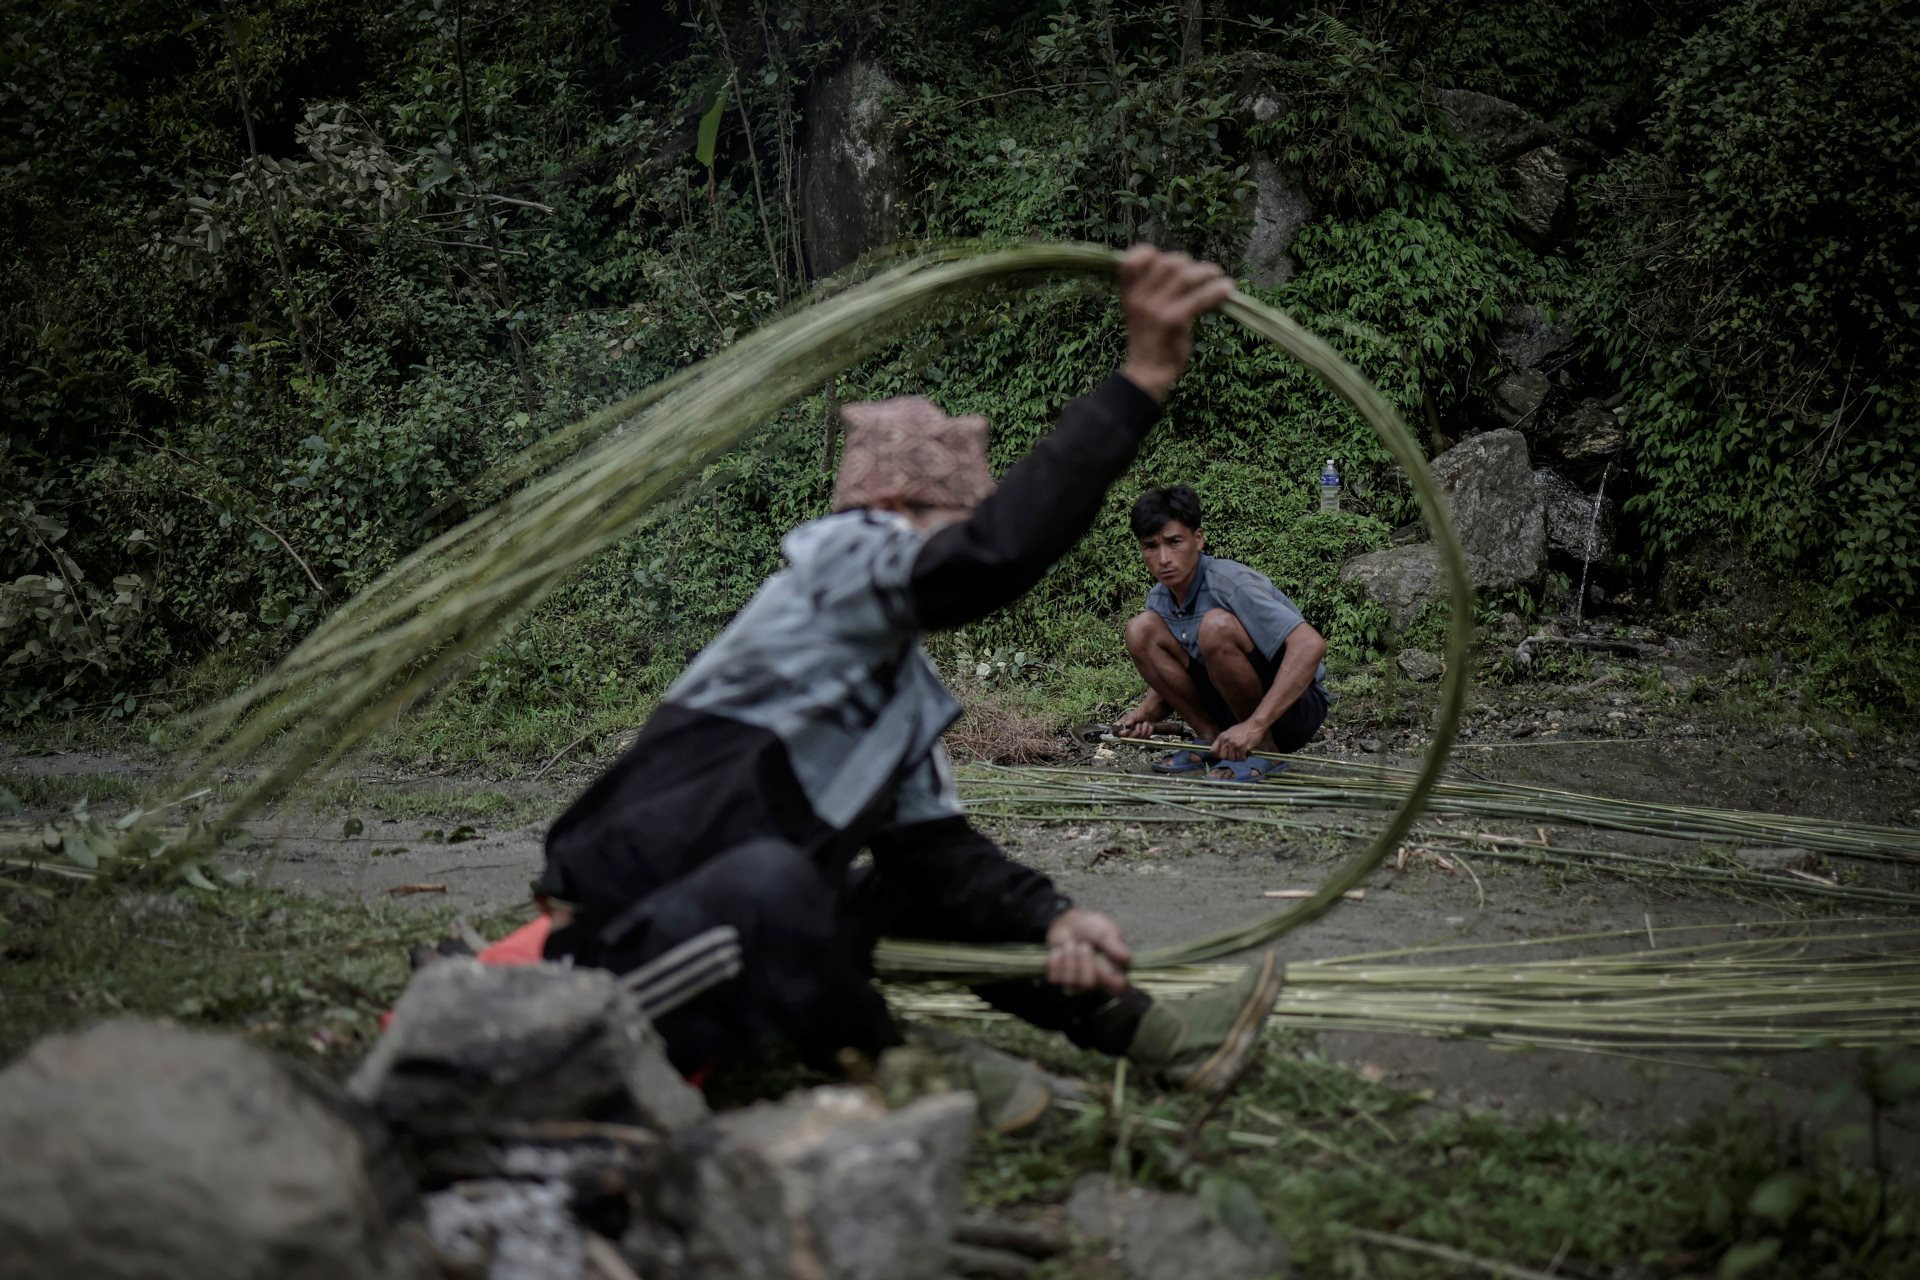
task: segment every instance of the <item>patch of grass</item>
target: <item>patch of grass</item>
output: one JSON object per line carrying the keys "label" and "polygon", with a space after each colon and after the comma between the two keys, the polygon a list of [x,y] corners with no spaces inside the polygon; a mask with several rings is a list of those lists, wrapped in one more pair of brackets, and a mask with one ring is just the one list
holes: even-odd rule
{"label": "patch of grass", "polygon": [[367,753],[375,760],[403,761],[412,766],[447,766],[504,770],[538,769],[557,757],[589,759],[607,749],[619,736],[637,730],[652,712],[675,671],[649,669],[646,679],[602,683],[587,691],[552,696],[528,689],[488,696],[469,686],[394,723],[370,742]]}
{"label": "patch of grass", "polygon": [[31,811],[68,810],[83,801],[90,806],[130,804],[148,795],[155,784],[151,780],[110,773],[41,774],[16,771],[0,772],[0,792],[10,793],[23,809]]}
{"label": "patch of grass", "polygon": [[350,1066],[376,1035],[378,1015],[396,998],[407,977],[407,945],[442,934],[447,913],[389,903],[366,904],[251,888],[206,892],[104,883],[78,883],[46,877],[33,882],[46,896],[0,886],[0,1047],[0,1060],[10,1059],[42,1035],[121,1015],[171,1019],[186,1025],[233,1032],[336,1072]]}
{"label": "patch of grass", "polygon": [[[1450,1277],[1460,1265],[1382,1249],[1352,1235],[1353,1227],[1389,1232],[1506,1263],[1569,1274],[1885,1277],[1904,1276],[1920,1238],[1920,1193],[1889,1181],[1841,1151],[1861,1138],[1841,1127],[1822,1134],[1784,1125],[1764,1109],[1729,1109],[1695,1124],[1634,1141],[1601,1137],[1564,1118],[1514,1119],[1433,1106],[1429,1098],[1371,1079],[1319,1055],[1306,1036],[1277,1037],[1228,1101],[1187,1139],[1202,1102],[1183,1095],[1159,1095],[1134,1081],[1119,1116],[1109,1109],[1112,1063],[1016,1024],[995,1022],[958,1028],[1093,1084],[1101,1105],[1077,1113],[1059,1108],[1033,1133],[978,1144],[967,1189],[973,1204],[1002,1208],[1060,1203],[1078,1176],[1115,1169],[1140,1185],[1200,1191],[1212,1200],[1223,1186],[1244,1188],[1290,1245],[1299,1274],[1332,1277]],[[1103,1276],[1096,1266],[1061,1263],[1062,1277]]]}

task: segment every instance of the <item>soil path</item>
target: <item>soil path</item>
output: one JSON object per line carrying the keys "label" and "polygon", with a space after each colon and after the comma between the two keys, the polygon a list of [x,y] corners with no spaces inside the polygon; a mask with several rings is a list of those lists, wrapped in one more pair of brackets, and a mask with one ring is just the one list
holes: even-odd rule
{"label": "soil path", "polygon": [[[353,782],[359,800],[318,813],[297,813],[254,824],[258,845],[234,860],[271,884],[369,899],[389,898],[405,886],[442,886],[401,900],[478,915],[522,906],[540,869],[543,828],[591,772],[532,783],[482,779],[420,781],[369,770]],[[1816,739],[1774,744],[1738,726],[1566,746],[1573,734],[1542,721],[1543,738],[1512,739],[1516,721],[1496,721],[1494,734],[1515,745],[1490,748],[1468,740],[1454,758],[1460,774],[1604,794],[1878,822],[1911,823],[1920,799],[1913,762],[1898,752]],[[1486,942],[1833,912],[1821,903],[1740,896],[1662,882],[1479,860],[1476,880],[1420,858],[1372,876],[1364,901],[1349,903],[1283,941],[1283,959],[1299,960],[1442,942]],[[1344,851],[1285,838],[1270,828],[985,820],[984,824],[1013,855],[1049,873],[1076,900],[1117,917],[1136,947],[1181,941],[1269,914],[1278,906],[1265,891],[1315,887]],[[1559,1052],[1507,1053],[1476,1042],[1336,1032],[1319,1037],[1320,1051],[1408,1089],[1430,1091],[1435,1101],[1519,1113],[1564,1113],[1621,1133],[1683,1119],[1763,1083],[1788,1112],[1801,1112],[1851,1064],[1820,1054],[1774,1055],[1742,1064],[1744,1076],[1617,1057]],[[150,777],[151,767],[94,752],[7,760],[8,772],[44,778]],[[1654,855],[1678,848],[1667,840],[1559,827],[1554,841]],[[1360,723],[1312,750],[1412,765],[1390,734],[1386,756],[1364,753],[1378,727]],[[1896,1126],[1909,1163],[1920,1162],[1920,1121],[1909,1114]],[[1920,892],[1915,869],[1870,868],[1880,882]],[[1145,757],[1122,753],[1102,767],[1138,769]],[[1475,829],[1531,831],[1474,820]],[[1092,765],[1093,752],[1076,746],[1076,759]],[[1380,818],[1355,815],[1363,829]]]}

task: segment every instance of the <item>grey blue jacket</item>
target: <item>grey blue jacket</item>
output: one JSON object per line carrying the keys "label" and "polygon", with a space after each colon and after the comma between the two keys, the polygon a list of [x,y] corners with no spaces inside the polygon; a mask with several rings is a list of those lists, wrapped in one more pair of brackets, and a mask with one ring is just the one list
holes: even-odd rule
{"label": "grey blue jacket", "polygon": [[1046,877],[1013,861],[964,823],[940,736],[961,710],[921,650],[923,633],[980,619],[1024,593],[1088,530],[1111,484],[1126,470],[1159,412],[1156,402],[1118,374],[1064,409],[1061,419],[968,518],[925,536],[900,517],[861,510],[834,515],[793,530],[782,545],[787,563],[685,671],[629,750],[550,829],[541,890],[591,919],[605,919],[722,851],[752,839],[781,838],[807,850],[829,868],[842,868],[865,846],[890,875],[912,883],[953,917],[952,936],[994,940],[1033,940],[1067,904]]}

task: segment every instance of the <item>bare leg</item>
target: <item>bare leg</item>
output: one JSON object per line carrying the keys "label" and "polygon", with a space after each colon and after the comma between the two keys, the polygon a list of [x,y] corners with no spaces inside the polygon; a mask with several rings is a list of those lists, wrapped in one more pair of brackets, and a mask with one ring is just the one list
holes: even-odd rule
{"label": "bare leg", "polygon": [[1198,690],[1188,672],[1188,655],[1158,614],[1146,610],[1130,620],[1125,633],[1127,649],[1143,679],[1162,698],[1187,722],[1197,739],[1211,743],[1224,726],[1215,725],[1204,709]]}
{"label": "bare leg", "polygon": [[[1225,609],[1215,609],[1207,612],[1201,619],[1199,634],[1202,659],[1210,679],[1239,721],[1243,721],[1254,713],[1267,692],[1253,663],[1254,645],[1239,618]],[[1277,749],[1270,733],[1258,745],[1269,752]]]}

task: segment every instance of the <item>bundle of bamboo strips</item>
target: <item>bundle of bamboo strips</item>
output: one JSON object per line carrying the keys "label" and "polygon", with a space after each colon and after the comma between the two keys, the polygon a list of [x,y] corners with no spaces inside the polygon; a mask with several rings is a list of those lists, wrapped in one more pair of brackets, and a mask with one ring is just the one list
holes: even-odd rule
{"label": "bundle of bamboo strips", "polygon": [[[1358,832],[1338,814],[1391,804],[1409,775],[1403,770],[1294,756],[1292,769],[1258,784],[1229,784],[1055,767],[967,766],[960,774],[963,801],[974,815],[1039,822],[1140,824],[1224,822],[1270,828],[1321,839],[1353,838]],[[1772,843],[1888,862],[1908,861],[1920,850],[1920,834],[1907,829],[1794,816],[1625,801],[1535,787],[1444,781],[1432,806],[1435,811],[1552,826],[1581,826],[1706,843],[1729,843],[1766,837]],[[1428,824],[1409,831],[1409,846],[1454,856],[1604,870],[1624,876],[1698,881],[1726,887],[1881,906],[1920,907],[1920,893],[1795,873],[1771,873],[1740,866],[1689,862],[1484,832],[1462,831]],[[1313,769],[1324,764],[1336,775],[1315,779]],[[1128,740],[1169,747],[1176,740]]]}
{"label": "bundle of bamboo strips", "polygon": [[[1535,939],[1497,945],[1468,943],[1291,963],[1273,1022],[1279,1028],[1388,1032],[1483,1040],[1502,1045],[1599,1051],[1739,1052],[1920,1045],[1920,940],[1905,921],[1851,919],[1669,928]],[[906,1011],[937,1016],[994,1017],[985,1004],[963,989],[893,988],[892,1003]],[[1238,965],[1175,966],[1136,974],[1140,986],[1157,994],[1179,995],[1234,979]],[[1727,929],[1743,936],[1565,958],[1516,959],[1531,948],[1567,949]],[[1499,959],[1448,964],[1452,952],[1499,952]]]}
{"label": "bundle of bamboo strips", "polygon": [[[1032,817],[1061,816],[1096,805],[1170,809],[1286,826],[1290,811],[1317,809],[1376,809],[1397,806],[1416,776],[1412,771],[1380,764],[1363,764],[1316,756],[1293,756],[1287,769],[1259,783],[1193,782],[1156,776],[1054,767],[972,766],[967,774],[969,804],[982,811]],[[1446,778],[1433,787],[1427,807],[1437,813],[1596,828],[1679,839],[1785,845],[1847,857],[1894,862],[1920,862],[1920,830],[1794,815],[1628,800],[1527,785]],[[1180,739],[1106,739],[1153,747],[1195,746]]]}

